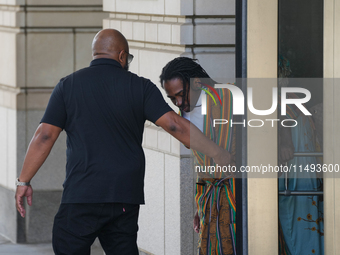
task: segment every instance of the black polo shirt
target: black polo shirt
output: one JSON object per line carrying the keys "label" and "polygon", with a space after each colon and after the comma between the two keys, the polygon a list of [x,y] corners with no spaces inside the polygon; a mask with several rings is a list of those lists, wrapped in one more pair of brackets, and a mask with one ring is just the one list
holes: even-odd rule
{"label": "black polo shirt", "polygon": [[151,81],[124,70],[119,63],[111,59],[96,59],[91,62],[90,66],[61,79],[53,91],[45,113],[41,122],[57,126],[65,130],[67,134],[67,153],[66,178],[63,185],[64,189],[61,203],[103,203],[116,202],[138,204],[144,204],[144,187],[145,159],[142,147],[142,140],[145,120],[155,122],[164,114],[172,109],[164,100],[159,90]]}

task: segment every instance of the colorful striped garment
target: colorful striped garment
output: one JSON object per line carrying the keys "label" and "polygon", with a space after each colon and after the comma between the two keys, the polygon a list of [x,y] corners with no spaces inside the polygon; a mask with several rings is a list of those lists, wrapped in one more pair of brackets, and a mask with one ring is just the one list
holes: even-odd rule
{"label": "colorful striped garment", "polygon": [[[198,248],[198,255],[215,255],[236,254],[236,242],[235,238],[236,224],[235,179],[231,178],[229,174],[214,172],[216,173],[199,173],[197,181],[195,199],[200,219],[200,234]],[[215,105],[211,97],[207,97],[207,113],[204,117],[203,131],[205,135],[222,147],[229,151],[231,154],[235,155],[235,130],[231,128],[229,123],[232,118],[232,96],[229,90],[225,89],[217,89],[217,92],[222,100],[222,106],[219,104]],[[195,164],[202,167],[207,166],[215,166],[213,159],[197,151],[192,151],[195,157]],[[213,119],[224,119],[228,120],[228,124],[213,126]]]}

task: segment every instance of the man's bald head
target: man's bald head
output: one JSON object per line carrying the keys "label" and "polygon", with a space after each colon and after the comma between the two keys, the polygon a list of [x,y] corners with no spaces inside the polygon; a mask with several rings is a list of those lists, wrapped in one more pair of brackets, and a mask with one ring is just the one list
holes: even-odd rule
{"label": "man's bald head", "polygon": [[92,44],[92,55],[94,59],[99,58],[111,58],[116,60],[119,61],[119,56],[121,51],[125,51],[127,54],[129,51],[128,43],[126,39],[118,30],[112,29],[105,29],[100,31],[99,31],[94,38]]}

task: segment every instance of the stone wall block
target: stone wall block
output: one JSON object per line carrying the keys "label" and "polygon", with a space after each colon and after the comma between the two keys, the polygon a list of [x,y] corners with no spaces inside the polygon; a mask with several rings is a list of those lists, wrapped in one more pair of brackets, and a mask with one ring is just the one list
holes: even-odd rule
{"label": "stone wall block", "polygon": [[[142,0],[144,1],[136,0],[130,0],[127,4],[127,0],[115,0],[115,12],[130,13],[152,14],[164,14],[164,0],[156,0],[158,1],[150,0]],[[112,10],[107,10],[107,8],[106,7],[105,11],[114,11]],[[112,8],[112,5],[109,6]]]}
{"label": "stone wall block", "polygon": [[74,36],[70,33],[31,33],[27,35],[27,86],[32,87],[54,87],[59,81],[63,77],[73,72],[74,68]]}
{"label": "stone wall block", "polygon": [[[110,20],[109,28],[118,29],[116,30],[122,31],[122,22],[121,20],[117,20],[111,19],[113,20]],[[109,27],[105,27],[103,28],[107,28]]]}
{"label": "stone wall block", "polygon": [[147,22],[145,25],[145,40],[149,42],[157,42],[158,34],[158,24],[154,22]]}
{"label": "stone wall block", "polygon": [[194,0],[195,2],[195,14],[198,15],[234,15],[235,13],[235,0],[215,0],[209,1],[209,3],[208,4],[206,0]]}
{"label": "stone wall block", "polygon": [[158,25],[158,42],[161,43],[165,43],[170,44],[171,42],[171,34],[172,36],[171,24],[167,24],[161,23],[159,24]]}
{"label": "stone wall block", "polygon": [[[0,160],[1,164],[0,171],[0,185],[5,186],[7,186],[8,172],[8,148],[7,150],[8,144],[8,134],[7,136],[8,131],[7,118],[8,113],[8,109],[0,106],[0,118],[4,121],[0,121],[0,131],[1,129],[0,136]],[[1,90],[0,92],[0,99],[1,101],[3,97],[3,93]]]}
{"label": "stone wall block", "polygon": [[116,10],[116,0],[102,0],[103,6],[103,11],[110,12],[115,12]]}
{"label": "stone wall block", "polygon": [[158,149],[162,151],[170,153],[171,151],[171,143],[170,134],[169,134],[165,131],[162,129],[158,131]]}
{"label": "stone wall block", "polygon": [[171,137],[171,153],[177,155],[181,154],[180,153],[180,143],[177,139],[172,136]]}
{"label": "stone wall block", "polygon": [[16,64],[17,64],[15,60],[16,52],[16,35],[17,34],[3,31],[0,31],[0,57],[1,55],[0,62],[0,84],[14,87],[15,85],[16,87]]}
{"label": "stone wall block", "polygon": [[129,20],[122,20],[121,23],[121,33],[125,36],[127,40],[132,40],[133,38],[133,22]]}
{"label": "stone wall block", "polygon": [[181,210],[180,199],[181,195],[180,188],[180,160],[178,156],[173,156],[165,154],[165,218],[165,254],[180,254],[181,244],[180,238],[177,237],[180,232],[181,224]]}
{"label": "stone wall block", "polygon": [[144,189],[145,193],[145,200],[146,206],[142,205],[140,209],[139,221],[138,246],[143,249],[153,254],[161,255],[164,254],[164,244],[165,240],[164,233],[164,209],[165,211],[164,196],[165,189],[164,182],[165,182],[164,175],[164,153],[158,152],[157,151],[145,148],[144,150],[146,158],[145,187]]}
{"label": "stone wall block", "polygon": [[133,40],[140,41],[144,41],[145,39],[145,23],[143,22],[133,22],[133,37],[132,35]]}
{"label": "stone wall block", "polygon": [[92,41],[96,33],[97,32],[94,32],[90,33],[76,33],[75,38],[76,47],[75,48],[75,69],[78,70],[82,68],[88,67],[90,63],[92,60]]}
{"label": "stone wall block", "polygon": [[56,7],[56,11],[36,11],[27,13],[27,26],[32,27],[93,27],[95,26],[100,27],[103,19],[108,15],[100,11],[95,11],[91,10],[85,11],[78,11],[78,13],[76,8],[73,12],[67,11],[64,12]]}
{"label": "stone wall block", "polygon": [[203,22],[197,21],[195,28],[195,43],[198,44],[235,44],[235,26],[234,19],[230,19],[230,21],[209,20],[209,22]]}
{"label": "stone wall block", "polygon": [[[82,1],[76,0],[48,0],[50,1],[42,0],[26,0],[28,6],[29,5],[40,5],[47,6],[45,5],[58,6],[56,5],[65,6],[69,6],[67,5],[75,6],[79,5],[80,6],[87,6],[85,5],[93,6],[98,5],[96,6],[100,6],[104,3],[103,2],[102,0],[80,0]],[[23,2],[22,4],[26,3],[25,2],[25,0],[6,0],[9,1],[15,1],[19,2],[19,1]],[[111,0],[110,0],[111,2],[113,1]],[[113,0],[114,3],[115,0]]]}
{"label": "stone wall block", "polygon": [[158,129],[154,127],[146,127],[144,131],[145,133],[145,146],[153,148],[157,148],[158,146],[158,134],[157,136]]}

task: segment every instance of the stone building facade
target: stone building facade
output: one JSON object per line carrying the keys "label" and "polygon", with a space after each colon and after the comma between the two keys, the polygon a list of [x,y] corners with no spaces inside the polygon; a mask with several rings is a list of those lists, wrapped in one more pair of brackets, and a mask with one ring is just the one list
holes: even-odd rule
{"label": "stone building facade", "polygon": [[[60,201],[65,170],[65,132],[61,134],[49,157],[32,181],[34,192],[33,206],[29,208],[25,220],[17,214],[14,201],[15,179],[20,173],[26,150],[43,114],[52,90],[61,77],[88,65],[91,60],[91,42],[96,32],[103,28],[114,28],[120,30],[129,41],[130,51],[135,57],[129,70],[143,76],[149,78],[160,87],[159,80],[161,69],[167,62],[176,57],[183,56],[197,58],[211,76],[217,80],[234,82],[235,30],[234,1],[214,0],[214,4],[207,5],[204,0],[112,0],[108,1],[94,0],[57,0],[0,0],[0,131],[0,204],[0,233],[14,242],[22,242],[33,243],[50,241],[52,222]],[[189,166],[188,150],[181,148],[179,142],[152,123],[146,123],[143,146],[145,151],[147,164],[145,185],[146,205],[141,207],[138,246],[145,252],[156,254],[195,254],[196,238],[192,229],[192,217],[194,213],[193,196],[194,178]]]}
{"label": "stone building facade", "polygon": [[[103,28],[114,28],[120,30],[129,41],[130,51],[135,57],[130,67],[131,71],[152,80],[160,89],[159,76],[164,65],[175,57],[186,56],[198,59],[200,63],[215,80],[221,82],[235,82],[235,0],[44,0],[0,0],[0,205],[0,234],[15,242],[26,243],[49,242],[51,238],[52,221],[59,205],[65,173],[65,132],[61,134],[48,159],[31,182],[35,192],[33,203],[24,219],[17,214],[14,201],[15,181],[20,172],[27,147],[42,116],[52,90],[62,76],[89,65],[91,59],[91,42],[96,32]],[[197,235],[192,231],[192,220],[194,212],[194,177],[190,165],[189,151],[181,147],[178,141],[148,121],[145,126],[143,145],[146,157],[146,170],[145,185],[146,205],[142,206],[140,212],[138,245],[145,254],[196,254]],[[339,14],[339,0],[324,0],[324,76],[331,81],[324,89],[324,162],[328,164],[338,164],[339,148],[339,131],[338,97],[340,93],[337,81],[339,77]],[[277,74],[277,37],[278,3],[272,0],[248,0],[247,13],[247,78],[275,78]],[[277,179],[248,179],[248,254],[276,254],[278,245]],[[340,254],[336,242],[340,234],[339,220],[340,205],[338,197],[339,180],[331,175],[325,181],[325,254]],[[273,130],[253,130],[248,130],[247,165],[257,165],[264,162],[277,163],[277,133]],[[262,97],[258,97],[256,102],[266,104]]]}
{"label": "stone building facade", "polygon": [[32,181],[32,185],[34,189],[34,204],[28,211],[26,218],[22,219],[16,211],[14,200],[15,181],[21,170],[26,150],[43,114],[52,90],[61,77],[88,65],[91,58],[90,44],[95,33],[102,28],[102,20],[107,16],[102,10],[102,2],[97,0],[85,1],[65,1],[15,0],[11,1],[4,0],[0,2],[0,125],[1,132],[0,139],[0,204],[0,233],[14,242],[46,242],[51,240],[51,230],[53,218],[61,198],[62,183],[65,175],[65,133],[61,135],[46,162]]}

